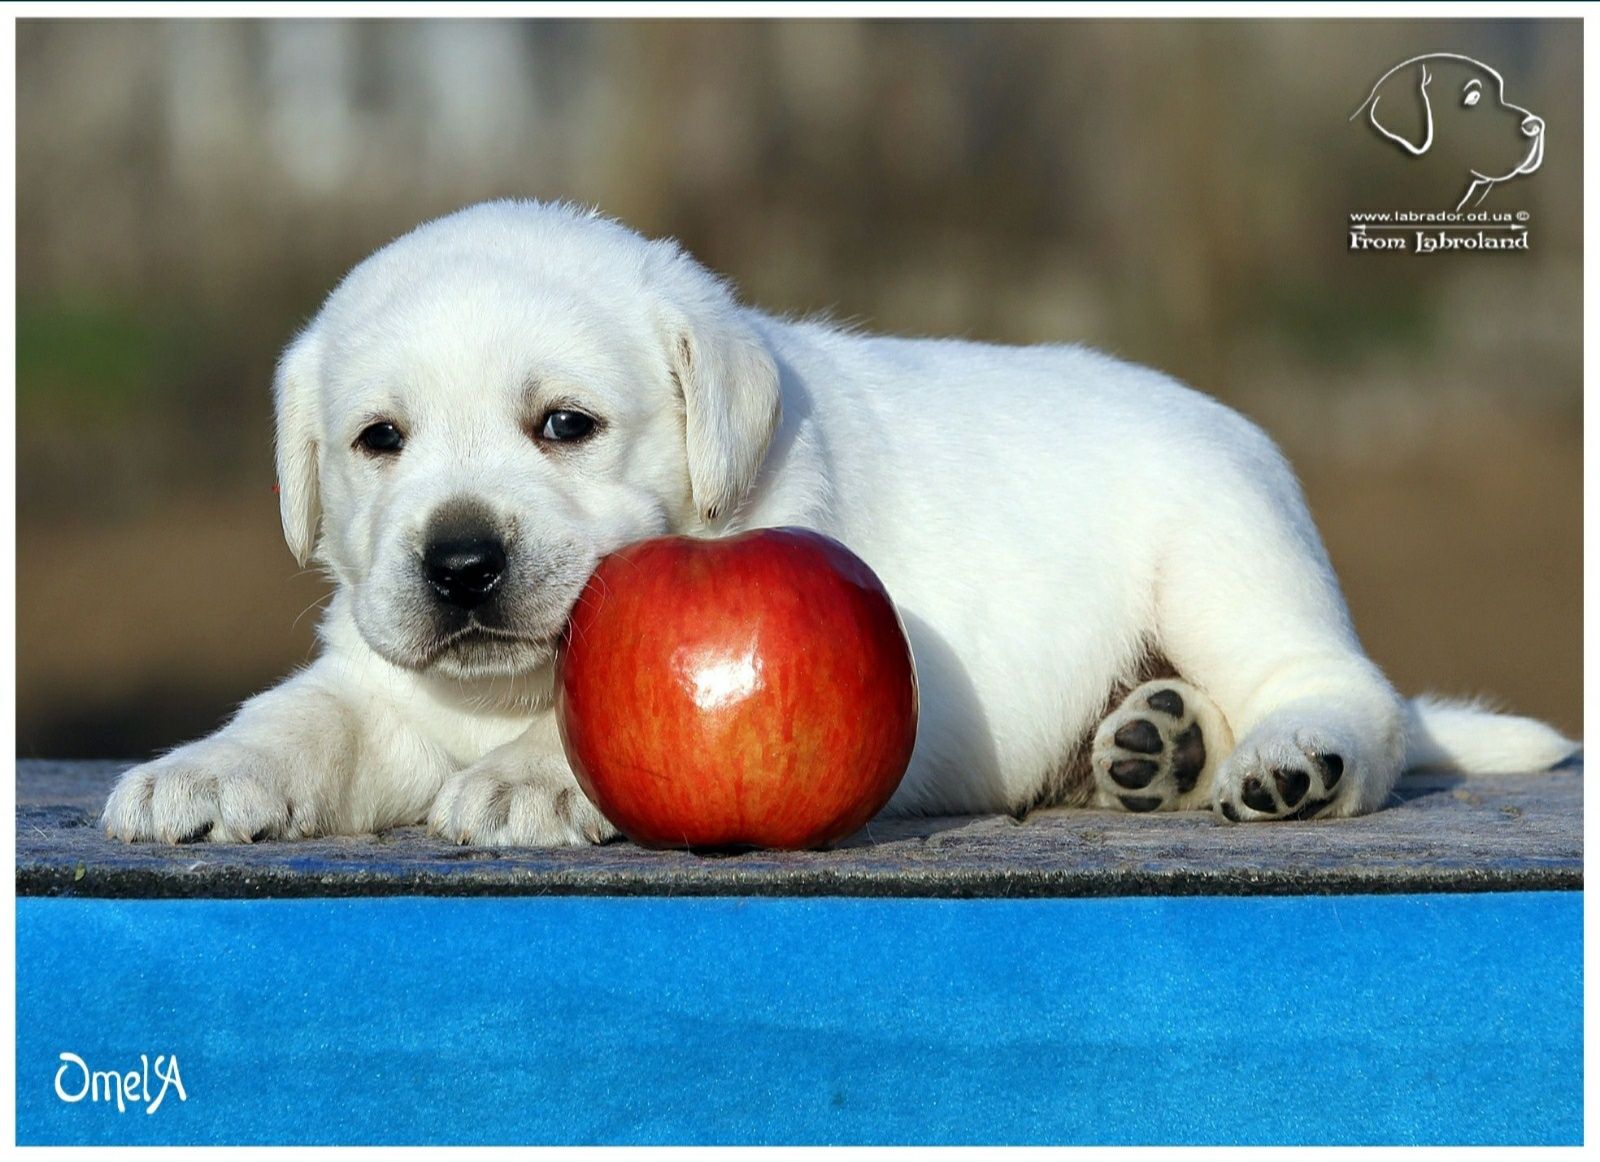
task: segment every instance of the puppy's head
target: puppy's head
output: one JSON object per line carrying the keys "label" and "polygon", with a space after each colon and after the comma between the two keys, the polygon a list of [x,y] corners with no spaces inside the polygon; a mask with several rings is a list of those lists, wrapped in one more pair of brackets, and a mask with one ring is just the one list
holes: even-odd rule
{"label": "puppy's head", "polygon": [[356,625],[373,650],[400,666],[461,677],[518,675],[548,663],[568,613],[600,557],[632,541],[665,532],[714,532],[731,516],[752,486],[779,418],[778,378],[773,358],[724,285],[670,242],[649,241],[614,223],[564,206],[491,202],[428,224],[383,248],[353,270],[281,358],[276,383],[279,488],[285,537],[300,562],[316,557],[346,592]]}

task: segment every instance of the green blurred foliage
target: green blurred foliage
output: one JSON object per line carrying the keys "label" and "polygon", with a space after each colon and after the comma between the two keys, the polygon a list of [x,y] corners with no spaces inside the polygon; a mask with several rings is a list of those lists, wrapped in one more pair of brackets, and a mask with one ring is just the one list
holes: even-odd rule
{"label": "green blurred foliage", "polygon": [[57,422],[91,426],[117,426],[135,411],[162,406],[161,395],[168,389],[194,338],[173,323],[156,321],[126,302],[84,300],[60,303],[20,303],[16,321],[18,405],[25,423]]}
{"label": "green blurred foliage", "polygon": [[1334,369],[1347,369],[1379,354],[1427,352],[1437,344],[1440,322],[1436,308],[1421,296],[1401,294],[1377,297],[1353,288],[1333,288],[1318,282],[1292,281],[1265,287],[1253,300],[1252,311],[1265,326],[1282,334],[1290,345],[1303,359]]}

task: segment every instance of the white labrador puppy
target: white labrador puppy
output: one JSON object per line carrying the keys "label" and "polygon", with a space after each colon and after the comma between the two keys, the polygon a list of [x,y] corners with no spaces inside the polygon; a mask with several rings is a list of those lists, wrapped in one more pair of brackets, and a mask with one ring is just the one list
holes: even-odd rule
{"label": "white labrador puppy", "polygon": [[226,728],[125,773],[106,804],[103,825],[123,839],[240,841],[369,831],[423,820],[450,841],[496,845],[582,844],[614,833],[575,785],[550,710],[553,653],[568,610],[600,557],[637,539],[675,532],[714,537],[757,526],[808,525],[846,543],[878,572],[902,610],[919,670],[924,708],[912,767],[887,810],[896,814],[1018,812],[1046,803],[1142,810],[1212,808],[1234,821],[1352,815],[1379,807],[1407,765],[1507,771],[1550,767],[1575,750],[1549,726],[1457,705],[1401,699],[1362,650],[1293,474],[1268,437],[1237,413],[1159,374],[1081,349],[873,337],[822,323],[784,321],[739,305],[727,286],[680,249],[566,205],[502,202],[476,206],[418,228],[360,263],[283,355],[275,382],[283,530],[297,559],[321,563],[336,582],[316,662],[243,706]]}

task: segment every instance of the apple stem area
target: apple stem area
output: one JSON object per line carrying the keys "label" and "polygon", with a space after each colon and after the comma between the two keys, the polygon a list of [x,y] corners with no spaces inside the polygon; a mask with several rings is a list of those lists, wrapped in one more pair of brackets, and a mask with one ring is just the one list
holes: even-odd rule
{"label": "apple stem area", "polygon": [[[1232,826],[1208,816],[1046,811],[1022,821],[995,817],[876,822],[830,851],[702,855],[617,844],[556,850],[487,850],[447,846],[414,829],[316,841],[179,847],[111,842],[93,822],[121,763],[19,762],[16,883],[17,1137],[19,1144],[1355,1144],[1579,1144],[1583,1139],[1581,768],[1517,777],[1414,776],[1401,783],[1398,805],[1366,819]],[[60,1101],[51,1085],[66,1051],[98,1070],[138,1070],[141,1053],[177,1058],[188,1093],[155,1111]],[[1315,1062],[1315,1096],[1280,1084]]]}

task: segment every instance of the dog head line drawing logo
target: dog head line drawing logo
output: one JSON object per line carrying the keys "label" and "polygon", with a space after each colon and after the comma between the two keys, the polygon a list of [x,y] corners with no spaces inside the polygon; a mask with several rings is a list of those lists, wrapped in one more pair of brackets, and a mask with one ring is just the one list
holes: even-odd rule
{"label": "dog head line drawing logo", "polygon": [[[1446,135],[1470,133],[1481,149],[1468,171],[1468,186],[1455,210],[1481,203],[1496,185],[1535,172],[1544,160],[1544,119],[1506,99],[1504,79],[1498,71],[1473,58],[1453,53],[1431,53],[1410,58],[1387,71],[1348,120],[1353,121],[1364,113],[1377,131],[1413,157],[1426,156],[1439,134],[1442,139],[1457,140]],[[1420,122],[1416,104],[1420,98]]]}

